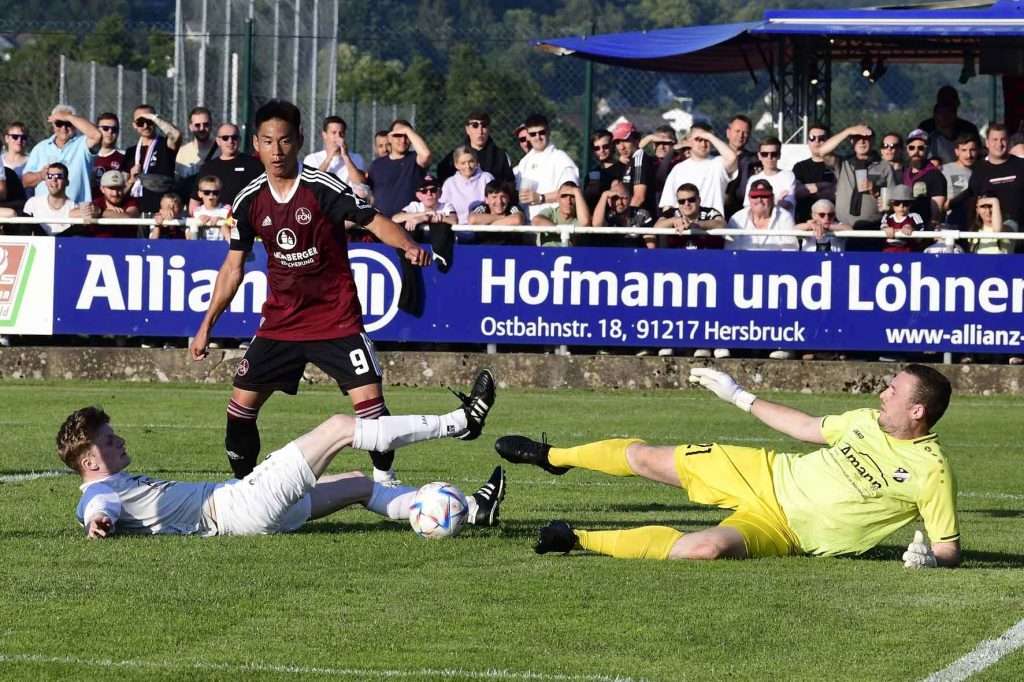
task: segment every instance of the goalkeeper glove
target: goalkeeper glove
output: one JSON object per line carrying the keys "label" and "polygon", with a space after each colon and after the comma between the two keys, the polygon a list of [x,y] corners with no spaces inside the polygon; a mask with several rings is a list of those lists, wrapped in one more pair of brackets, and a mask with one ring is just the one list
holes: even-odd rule
{"label": "goalkeeper glove", "polygon": [[698,383],[712,392],[721,399],[730,402],[746,412],[750,411],[756,396],[740,387],[731,376],[724,372],[708,368],[691,368],[689,376],[689,382]]}
{"label": "goalkeeper glove", "polygon": [[920,530],[916,530],[912,541],[908,546],[902,557],[905,568],[932,568],[937,567],[937,561],[930,547],[925,540],[924,534]]}

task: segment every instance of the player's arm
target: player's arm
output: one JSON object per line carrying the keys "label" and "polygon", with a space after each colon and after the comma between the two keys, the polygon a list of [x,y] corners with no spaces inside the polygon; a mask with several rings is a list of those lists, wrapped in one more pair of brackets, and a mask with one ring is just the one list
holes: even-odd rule
{"label": "player's arm", "polygon": [[244,263],[247,251],[232,248],[228,252],[218,273],[208,309],[198,329],[190,346],[190,352],[193,359],[197,361],[206,357],[210,333],[219,317],[230,304],[236,293],[244,277]]}
{"label": "player's arm", "polygon": [[102,483],[94,483],[87,488],[80,505],[82,523],[86,530],[87,537],[91,539],[100,539],[108,537],[114,533],[117,521],[121,513],[122,507],[119,495],[108,486]]}
{"label": "player's arm", "polygon": [[430,254],[422,248],[408,236],[408,232],[402,228],[390,219],[381,214],[377,214],[369,223],[364,226],[382,242],[403,251],[406,259],[413,264],[420,266],[430,265],[431,259]]}
{"label": "player's arm", "polygon": [[720,398],[752,414],[764,423],[775,430],[797,439],[816,444],[823,444],[827,443],[821,431],[821,418],[807,414],[797,409],[759,398],[742,388],[727,373],[708,368],[692,368],[689,377],[690,382],[698,383],[714,393]]}

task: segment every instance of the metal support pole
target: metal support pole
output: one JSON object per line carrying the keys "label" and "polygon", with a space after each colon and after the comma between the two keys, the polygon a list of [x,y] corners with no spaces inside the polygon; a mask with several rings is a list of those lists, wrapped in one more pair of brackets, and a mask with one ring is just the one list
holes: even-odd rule
{"label": "metal support pole", "polygon": [[291,94],[291,102],[297,102],[298,98],[299,56],[300,48],[301,8],[302,0],[295,0],[293,43],[292,74],[293,76]]}
{"label": "metal support pole", "polygon": [[997,76],[993,74],[990,78],[990,104],[989,121],[999,121],[998,113],[997,92]]}
{"label": "metal support pole", "polygon": [[225,5],[224,38],[223,61],[222,92],[222,120],[234,122],[234,119],[229,118],[229,87],[231,63],[231,42],[230,38],[231,28],[231,7],[232,3],[229,0]]}
{"label": "metal support pole", "polygon": [[230,121],[237,121],[238,107],[238,75],[239,65],[237,52],[232,52],[230,58],[230,87],[231,91],[230,112]]}
{"label": "metal support pole", "polygon": [[[316,103],[317,99],[318,53],[319,11],[319,0],[313,0],[310,66],[310,91],[309,95],[310,111],[310,121],[309,126],[311,130],[313,125],[319,120]],[[306,136],[308,153],[315,152],[314,136],[311,134]]]}
{"label": "metal support pole", "polygon": [[96,88],[97,66],[95,61],[90,61],[90,74],[89,117],[91,121],[96,121]]}
{"label": "metal support pole", "polygon": [[205,92],[208,33],[208,0],[202,0],[201,7],[200,40],[197,65],[196,106],[201,106],[205,104],[206,99]]}
{"label": "metal support pole", "polygon": [[66,104],[66,57],[62,53],[59,58],[59,71],[58,94],[58,101],[63,104]]}
{"label": "metal support pole", "polygon": [[181,40],[182,28],[182,13],[181,0],[175,0],[175,26],[174,49],[174,79],[172,83],[172,117],[175,121],[180,120],[179,113],[179,85],[182,74],[182,57],[181,52],[182,44]]}
{"label": "metal support pole", "polygon": [[325,102],[325,114],[330,115],[334,113],[337,102],[337,73],[339,21],[339,0],[333,0],[332,15],[332,36],[330,46],[330,53],[328,61],[328,79],[327,96]]}
{"label": "metal support pole", "polygon": [[593,105],[593,61],[587,60],[584,67],[584,85],[582,113],[583,132],[580,157],[582,164],[582,178],[588,178],[591,160],[590,139],[592,133]]}
{"label": "metal support pole", "polygon": [[417,112],[416,103],[414,102],[411,106],[410,119],[410,123],[415,130],[416,124],[416,116]]}
{"label": "metal support pole", "polygon": [[[148,70],[144,67],[141,71],[141,102],[148,102]],[[158,109],[162,109],[164,103],[159,101],[156,105]]]}
{"label": "metal support pole", "polygon": [[117,65],[117,110],[119,121],[123,120],[124,102],[124,70],[122,65]]}
{"label": "metal support pole", "polygon": [[271,94],[273,98],[277,98],[278,94],[278,72],[279,54],[280,32],[280,0],[274,0],[273,11],[273,31],[272,54],[271,85]]}
{"label": "metal support pole", "polygon": [[254,75],[254,32],[255,20],[251,18],[246,21],[246,43],[244,88],[241,106],[241,118],[239,122],[241,127],[243,148],[247,151],[252,151],[252,146],[250,130],[252,98]]}

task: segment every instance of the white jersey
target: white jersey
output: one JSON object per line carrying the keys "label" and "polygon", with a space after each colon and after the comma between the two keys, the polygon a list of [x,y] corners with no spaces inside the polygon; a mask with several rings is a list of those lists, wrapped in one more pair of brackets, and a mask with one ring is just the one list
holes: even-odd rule
{"label": "white jersey", "polygon": [[75,513],[82,526],[99,514],[107,516],[116,523],[119,531],[158,534],[190,534],[213,535],[217,533],[215,525],[204,514],[204,504],[220,484],[209,482],[194,483],[154,479],[143,475],[130,475],[121,471],[106,478],[81,485],[82,496]]}

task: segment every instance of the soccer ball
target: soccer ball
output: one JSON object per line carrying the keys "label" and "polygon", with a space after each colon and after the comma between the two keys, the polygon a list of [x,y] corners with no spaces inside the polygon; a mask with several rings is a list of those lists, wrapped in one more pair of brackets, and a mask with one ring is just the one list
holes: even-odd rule
{"label": "soccer ball", "polygon": [[465,496],[458,488],[448,482],[432,482],[421,487],[417,492],[411,504],[409,521],[414,532],[421,537],[429,539],[439,539],[458,535],[468,516],[468,504]]}

